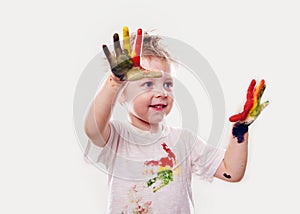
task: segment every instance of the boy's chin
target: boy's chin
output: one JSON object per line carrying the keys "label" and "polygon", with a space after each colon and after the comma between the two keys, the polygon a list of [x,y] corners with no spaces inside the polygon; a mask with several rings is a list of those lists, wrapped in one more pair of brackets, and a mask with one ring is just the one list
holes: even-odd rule
{"label": "boy's chin", "polygon": [[151,116],[151,119],[150,117],[148,121],[149,123],[150,124],[154,124],[152,125],[159,124],[164,121],[165,117],[165,115],[162,115],[159,114]]}

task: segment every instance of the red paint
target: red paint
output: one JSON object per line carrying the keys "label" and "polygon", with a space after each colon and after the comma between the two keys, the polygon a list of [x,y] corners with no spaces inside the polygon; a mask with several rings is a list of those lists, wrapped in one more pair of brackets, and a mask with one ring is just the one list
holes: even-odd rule
{"label": "red paint", "polygon": [[140,27],[137,31],[138,36],[139,35],[142,35],[142,29]]}
{"label": "red paint", "polygon": [[138,29],[137,32],[136,40],[135,45],[135,52],[134,50],[135,55],[133,57],[133,66],[136,67],[140,66],[140,56],[141,52],[142,40],[142,29]]}
{"label": "red paint", "polygon": [[163,167],[168,166],[173,167],[174,163],[175,165],[176,159],[175,155],[171,150],[166,144],[167,143],[163,143],[162,145],[164,150],[168,153],[168,156],[166,157],[164,157],[159,160],[153,160],[147,161],[146,160],[145,165],[150,166],[148,165],[155,166],[161,166]]}
{"label": "red paint", "polygon": [[243,121],[248,117],[248,115],[254,104],[254,88],[256,83],[257,82],[253,79],[250,84],[248,88],[247,95],[247,100],[244,106],[244,108],[243,112],[240,113],[232,116],[229,118],[230,122]]}
{"label": "red paint", "polygon": [[140,67],[140,56],[135,56],[131,59],[133,59],[133,67]]}

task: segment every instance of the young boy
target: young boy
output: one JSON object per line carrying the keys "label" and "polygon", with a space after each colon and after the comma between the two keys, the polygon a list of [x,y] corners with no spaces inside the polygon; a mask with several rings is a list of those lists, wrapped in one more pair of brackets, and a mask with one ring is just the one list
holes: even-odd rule
{"label": "young boy", "polygon": [[[121,47],[118,34],[114,34],[114,56],[104,44],[103,49],[111,68],[112,73],[105,81],[93,102],[86,118],[85,131],[91,142],[95,145],[102,148],[99,161],[105,165],[109,176],[109,202],[108,213],[117,214],[117,213],[140,214],[160,213],[167,214],[182,213],[186,214],[193,213],[193,203],[191,185],[192,172],[204,179],[210,179],[214,177],[231,182],[238,182],[243,178],[247,162],[248,144],[248,127],[266,106],[268,102],[260,104],[260,99],[265,88],[264,80],[256,88],[254,79],[248,89],[247,100],[242,113],[232,116],[229,121],[234,122],[226,151],[207,145],[204,141],[187,130],[163,125],[162,121],[170,112],[174,102],[172,93],[173,89],[173,84],[171,64],[173,63],[169,53],[160,45],[158,36],[142,35],[142,29],[138,30],[136,35],[129,38],[128,27],[123,28],[123,50]],[[111,120],[112,111],[117,100],[127,109],[129,122],[124,122]]]}

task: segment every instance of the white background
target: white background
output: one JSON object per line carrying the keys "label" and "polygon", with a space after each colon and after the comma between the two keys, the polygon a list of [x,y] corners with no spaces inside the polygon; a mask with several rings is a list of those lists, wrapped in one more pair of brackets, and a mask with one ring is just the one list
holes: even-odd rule
{"label": "white background", "polygon": [[88,62],[101,50],[101,45],[110,41],[113,33],[121,30],[123,25],[127,25],[132,29],[157,29],[157,33],[179,39],[193,46],[207,59],[219,78],[225,95],[227,115],[238,111],[244,100],[245,92],[251,79],[266,79],[267,87],[263,100],[270,99],[270,105],[251,128],[249,162],[245,177],[242,182],[233,184],[215,180],[212,184],[197,180],[193,182],[196,213],[216,214],[223,213],[229,214],[276,213],[299,213],[299,142],[298,134],[299,124],[299,85],[298,80],[300,65],[299,61],[300,55],[299,6],[297,1],[256,0],[250,1],[231,0],[227,1],[140,1],[69,1],[40,1],[35,0],[0,2],[0,56],[1,61],[0,94],[1,100],[0,122],[1,126],[0,169],[0,213],[84,213],[105,213],[107,196],[106,175],[83,161],[82,154],[73,125],[72,110],[73,98],[77,81]]}

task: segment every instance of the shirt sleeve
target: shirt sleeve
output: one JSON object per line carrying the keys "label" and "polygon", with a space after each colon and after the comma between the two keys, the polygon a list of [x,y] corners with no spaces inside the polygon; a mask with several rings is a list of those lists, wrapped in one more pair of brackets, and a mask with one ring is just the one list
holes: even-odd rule
{"label": "shirt sleeve", "polygon": [[94,163],[98,164],[103,163],[101,164],[107,165],[108,164],[110,155],[109,154],[110,151],[115,150],[112,148],[116,148],[118,141],[117,139],[119,135],[120,123],[119,125],[116,121],[112,121],[109,123],[110,127],[110,135],[108,141],[104,147],[99,147],[89,140],[88,141],[85,151],[84,158],[90,163]]}
{"label": "shirt sleeve", "polygon": [[193,137],[195,142],[191,153],[191,158],[192,172],[199,177],[210,182],[214,180],[213,179],[214,175],[222,161],[224,157],[225,151],[225,150],[208,144],[204,141],[201,139],[197,137]]}

